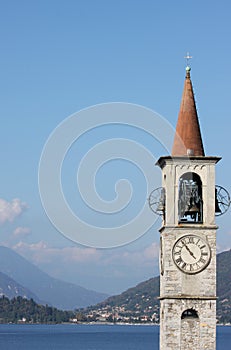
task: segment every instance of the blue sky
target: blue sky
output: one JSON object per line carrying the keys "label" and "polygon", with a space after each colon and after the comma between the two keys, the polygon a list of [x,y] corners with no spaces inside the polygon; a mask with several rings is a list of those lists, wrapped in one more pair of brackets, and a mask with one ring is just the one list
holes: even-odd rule
{"label": "blue sky", "polygon": [[[93,289],[115,294],[141,281],[158,274],[158,246],[160,221],[156,222],[151,230],[136,241],[123,247],[111,249],[98,249],[82,246],[67,239],[56,230],[47,217],[40,201],[38,182],[38,167],[43,148],[50,134],[69,116],[85,108],[102,103],[123,102],[141,105],[157,112],[175,128],[185,76],[185,56],[188,50],[193,57],[190,63],[192,68],[191,72],[206,155],[223,156],[217,167],[217,183],[231,191],[230,180],[230,68],[230,39],[231,35],[230,16],[231,5],[229,1],[199,1],[189,2],[179,1],[133,0],[38,1],[6,1],[1,4],[0,23],[1,52],[0,59],[0,69],[1,163],[1,243],[12,248],[53,276]],[[74,144],[64,163],[63,186],[67,199],[73,208],[86,213],[75,199],[76,167],[81,158],[93,145],[114,137],[129,138],[144,145],[156,158],[167,153],[151,137],[132,127],[119,126],[112,128],[108,126],[94,130],[80,139],[78,144]],[[105,200],[113,200],[116,178],[126,178],[132,181],[134,191],[138,196],[131,210],[138,211],[139,201],[145,198],[142,174],[133,165],[118,159],[114,164],[108,164],[98,172],[96,179],[96,189]],[[218,251],[231,248],[230,211],[216,221],[220,227],[217,235]],[[161,171],[149,169],[155,173],[154,185],[158,186],[161,178]]]}

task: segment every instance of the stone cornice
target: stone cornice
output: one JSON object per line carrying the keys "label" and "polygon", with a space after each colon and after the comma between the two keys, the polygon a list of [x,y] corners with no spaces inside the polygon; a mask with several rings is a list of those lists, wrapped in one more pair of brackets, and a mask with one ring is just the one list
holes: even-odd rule
{"label": "stone cornice", "polygon": [[215,296],[197,296],[181,295],[182,296],[177,295],[174,295],[170,296],[161,296],[157,298],[160,300],[169,299],[167,300],[171,299],[176,300],[174,299],[180,300],[178,299],[183,300],[217,300],[217,297]]}
{"label": "stone cornice", "polygon": [[221,158],[222,157],[214,156],[180,156],[176,157],[168,156],[161,156],[156,163],[160,168],[164,168],[166,164],[174,164],[172,165],[182,164],[199,163],[203,164],[214,163],[216,164]]}
{"label": "stone cornice", "polygon": [[188,231],[189,229],[191,230],[195,229],[204,230],[217,230],[218,228],[218,226],[216,225],[205,225],[198,223],[199,224],[187,223],[181,223],[177,225],[166,225],[162,226],[159,230],[160,233],[164,231],[165,230],[178,230],[179,228],[183,231]]}

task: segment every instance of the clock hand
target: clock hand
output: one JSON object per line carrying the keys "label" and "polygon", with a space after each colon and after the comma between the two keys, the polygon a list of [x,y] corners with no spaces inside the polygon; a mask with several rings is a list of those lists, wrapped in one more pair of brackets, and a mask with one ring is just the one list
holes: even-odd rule
{"label": "clock hand", "polygon": [[183,240],[182,242],[186,249],[193,258],[196,259],[196,258],[193,253],[189,248]]}

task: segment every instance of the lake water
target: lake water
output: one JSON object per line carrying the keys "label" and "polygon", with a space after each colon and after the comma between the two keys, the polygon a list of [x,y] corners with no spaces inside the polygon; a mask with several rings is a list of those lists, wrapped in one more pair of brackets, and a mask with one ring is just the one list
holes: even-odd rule
{"label": "lake water", "polygon": [[[159,335],[159,326],[144,326],[122,325],[0,325],[0,349],[7,350],[67,350],[71,349],[82,350],[131,350],[158,350],[159,343],[158,339]],[[217,329],[217,350],[230,350],[231,338],[231,327],[218,326]]]}

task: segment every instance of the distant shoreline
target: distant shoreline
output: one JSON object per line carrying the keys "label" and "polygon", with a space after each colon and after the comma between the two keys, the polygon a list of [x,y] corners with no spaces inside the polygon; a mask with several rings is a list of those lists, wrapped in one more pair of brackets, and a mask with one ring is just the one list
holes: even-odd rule
{"label": "distant shoreline", "polygon": [[[119,322],[115,323],[111,322],[71,322],[51,323],[39,323],[21,322],[15,323],[9,322],[11,323],[0,323],[0,327],[2,325],[48,325],[46,326],[55,325],[73,325],[77,326],[82,325],[97,326],[97,325],[101,326],[105,325],[116,326],[155,326],[159,327],[159,324],[155,323],[129,323]],[[231,324],[218,324],[215,326],[219,327],[220,326],[231,327]]]}

